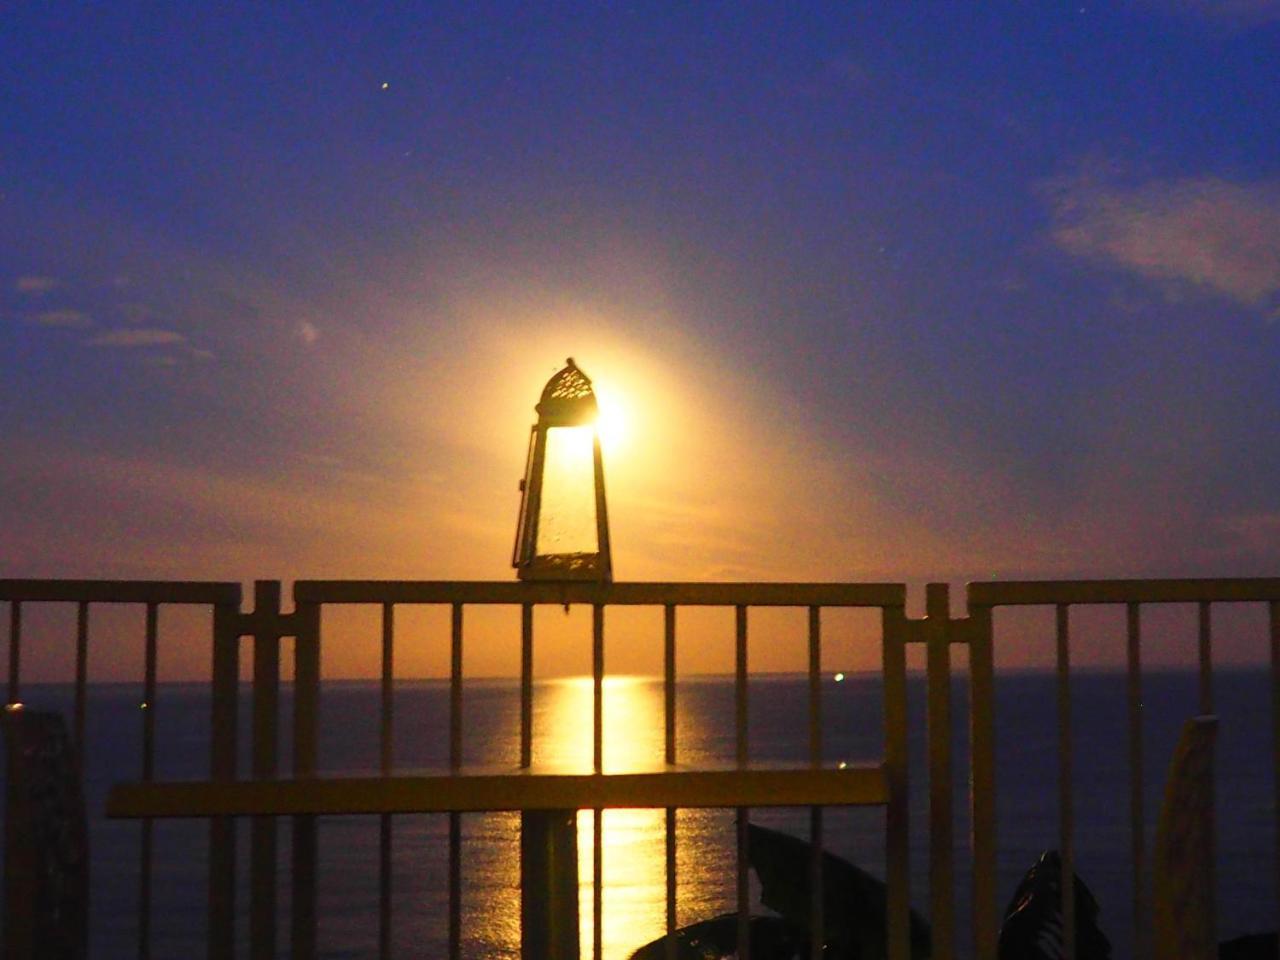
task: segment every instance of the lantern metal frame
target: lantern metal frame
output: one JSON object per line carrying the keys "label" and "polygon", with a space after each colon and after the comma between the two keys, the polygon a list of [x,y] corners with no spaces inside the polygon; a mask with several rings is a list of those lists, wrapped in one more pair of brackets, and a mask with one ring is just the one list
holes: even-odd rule
{"label": "lantern metal frame", "polygon": [[[601,443],[598,428],[598,406],[592,383],[570,356],[565,366],[548,381],[535,408],[538,418],[531,431],[524,479],[520,482],[521,502],[512,561],[519,579],[543,581],[590,581],[609,582],[613,579]],[[596,526],[596,552],[538,554],[537,550],[548,434],[553,427],[592,427],[593,482]]]}

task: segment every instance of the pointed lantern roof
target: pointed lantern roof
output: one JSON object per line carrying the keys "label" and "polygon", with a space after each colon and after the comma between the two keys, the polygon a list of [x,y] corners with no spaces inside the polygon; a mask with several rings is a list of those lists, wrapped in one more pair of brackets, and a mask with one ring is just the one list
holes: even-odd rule
{"label": "pointed lantern roof", "polygon": [[578,367],[570,356],[566,361],[566,365],[549,380],[543,390],[536,410],[541,420],[550,425],[572,425],[590,422],[596,418],[598,410],[596,398],[591,381]]}

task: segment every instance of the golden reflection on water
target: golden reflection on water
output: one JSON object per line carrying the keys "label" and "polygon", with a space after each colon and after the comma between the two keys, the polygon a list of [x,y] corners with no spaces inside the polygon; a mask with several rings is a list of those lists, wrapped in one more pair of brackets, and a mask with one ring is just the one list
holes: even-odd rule
{"label": "golden reflection on water", "polygon": [[[603,955],[608,958],[626,958],[633,949],[661,935],[665,928],[665,812],[661,810],[613,810],[603,812],[602,856],[603,880],[601,920]],[[604,678],[603,736],[605,773],[625,773],[660,767],[663,761],[663,702],[661,685],[646,678],[613,676]],[[535,764],[590,772],[593,762],[593,684],[588,676],[554,681],[539,687],[535,701]],[[593,858],[594,812],[578,812],[581,956],[592,957],[593,923]]]}

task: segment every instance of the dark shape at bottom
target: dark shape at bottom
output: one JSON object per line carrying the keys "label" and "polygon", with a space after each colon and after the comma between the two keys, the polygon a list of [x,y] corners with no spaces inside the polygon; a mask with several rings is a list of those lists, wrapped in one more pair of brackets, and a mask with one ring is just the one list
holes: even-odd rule
{"label": "dark shape at bottom", "polygon": [[[1057,851],[1051,850],[1043,853],[1020,882],[1006,911],[999,936],[998,960],[1055,960],[1064,955],[1061,885],[1061,861]],[[1099,910],[1097,900],[1077,875],[1074,880],[1076,958],[1080,960],[1110,960],[1111,943],[1097,925]]]}
{"label": "dark shape at bottom", "polygon": [[1280,954],[1277,931],[1267,933],[1248,934],[1220,943],[1218,951],[1219,960],[1275,960]]}
{"label": "dark shape at bottom", "polygon": [[[875,960],[887,956],[886,918],[887,888],[883,882],[846,860],[824,851],[822,855],[823,934],[827,957]],[[811,901],[810,880],[810,862],[813,848],[808,842],[752,823],[749,827],[749,860],[761,882],[761,902],[804,930],[808,928]],[[917,959],[929,957],[931,950],[931,930],[928,922],[912,909],[910,913],[910,956]]]}
{"label": "dark shape at bottom", "polygon": [[[810,873],[813,848],[808,842],[752,824],[748,828],[748,860],[761,882],[761,904],[782,916],[753,916],[750,920],[750,960],[807,960],[810,954],[809,922],[811,907]],[[822,852],[823,956],[827,960],[883,960],[886,956],[885,914],[888,894],[884,883],[838,856]],[[738,913],[729,913],[680,928],[675,934],[675,960],[715,960],[736,955]],[[923,960],[930,955],[930,924],[912,910],[910,914],[910,953],[913,960]],[[633,953],[630,960],[667,960],[665,937],[661,937]]]}
{"label": "dark shape at bottom", "polygon": [[[676,941],[675,960],[713,960],[736,955],[737,945],[738,913],[728,913],[680,928],[673,935]],[[750,950],[748,960],[792,960],[809,957],[809,941],[803,930],[784,918],[769,916],[752,916],[749,923]],[[629,960],[667,960],[665,935],[634,951]]]}
{"label": "dark shape at bottom", "polygon": [[61,715],[19,708],[7,708],[2,716],[7,753],[7,777],[5,825],[5,926],[3,955],[13,960],[82,960],[87,954],[87,922],[89,893],[88,846],[84,804],[74,752]]}

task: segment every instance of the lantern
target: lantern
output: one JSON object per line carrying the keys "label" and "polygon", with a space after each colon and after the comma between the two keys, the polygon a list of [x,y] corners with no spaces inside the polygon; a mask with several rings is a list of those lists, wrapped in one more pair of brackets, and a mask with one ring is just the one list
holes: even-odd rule
{"label": "lantern", "polygon": [[521,580],[574,580],[611,581],[612,575],[597,403],[590,379],[568,358],[566,366],[548,381],[535,408],[539,418],[531,431],[515,545],[513,563]]}

